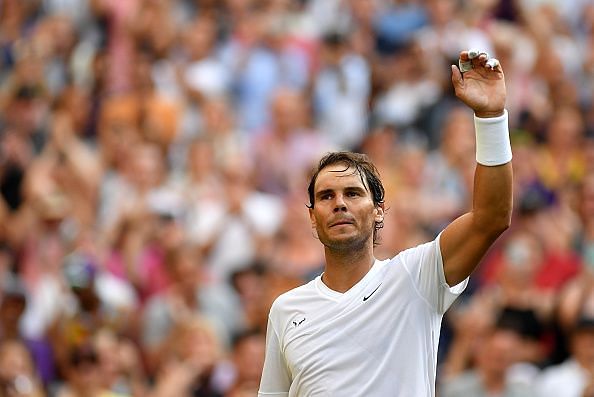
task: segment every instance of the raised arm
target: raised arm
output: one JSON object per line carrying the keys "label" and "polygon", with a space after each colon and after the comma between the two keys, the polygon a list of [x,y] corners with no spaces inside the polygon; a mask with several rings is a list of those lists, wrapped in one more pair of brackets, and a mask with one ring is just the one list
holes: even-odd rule
{"label": "raised arm", "polygon": [[450,286],[456,285],[470,275],[493,242],[509,227],[512,209],[512,169],[505,103],[506,91],[503,71],[499,62],[493,59],[489,60],[486,54],[478,55],[464,51],[460,53],[460,66],[463,72],[456,66],[452,66],[452,81],[458,98],[475,111],[475,127],[477,131],[477,165],[474,177],[473,202],[471,211],[463,215],[451,223],[443,232],[440,239],[440,244],[446,280]]}

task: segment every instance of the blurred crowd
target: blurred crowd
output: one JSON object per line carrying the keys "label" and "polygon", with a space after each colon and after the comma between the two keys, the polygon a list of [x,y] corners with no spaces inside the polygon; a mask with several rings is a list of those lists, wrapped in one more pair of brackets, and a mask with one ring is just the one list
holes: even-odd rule
{"label": "blurred crowd", "polygon": [[435,237],[451,220],[469,209],[475,160],[472,113],[452,93],[449,67],[462,49],[479,48],[500,59],[506,74],[515,181],[514,223],[484,259],[467,290],[445,317],[439,356],[438,391],[441,396],[581,397],[594,395],[594,2],[581,0],[0,0],[0,396],[113,397],[255,397],[263,362],[268,308],[277,295],[318,275],[324,262],[322,245],[313,236],[306,208],[308,173],[322,154],[334,149],[366,152],[378,166],[386,188],[387,214],[376,256],[382,259]]}

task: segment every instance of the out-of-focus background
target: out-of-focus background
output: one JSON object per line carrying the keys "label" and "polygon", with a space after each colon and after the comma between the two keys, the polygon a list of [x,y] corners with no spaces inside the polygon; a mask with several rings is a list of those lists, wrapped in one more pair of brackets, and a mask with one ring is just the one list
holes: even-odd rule
{"label": "out-of-focus background", "polygon": [[472,115],[453,95],[449,69],[462,49],[479,48],[498,58],[505,69],[515,174],[515,208],[513,224],[486,257],[465,293],[445,317],[437,371],[440,396],[497,396],[580,397],[594,389],[594,2],[587,0],[0,0],[0,396],[54,396],[255,397],[263,361],[268,308],[277,295],[318,275],[323,265],[322,246],[312,235],[306,208],[306,186],[311,168],[324,152],[340,149],[366,152],[382,173],[389,209],[376,256],[382,259],[432,238],[449,222],[469,208],[475,160]]}

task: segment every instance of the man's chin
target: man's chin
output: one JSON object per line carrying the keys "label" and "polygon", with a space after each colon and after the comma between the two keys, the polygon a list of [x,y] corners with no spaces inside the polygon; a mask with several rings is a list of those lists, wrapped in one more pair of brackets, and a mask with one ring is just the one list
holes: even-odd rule
{"label": "man's chin", "polygon": [[335,250],[342,250],[340,251],[358,249],[364,246],[366,239],[359,235],[353,234],[342,234],[338,236],[328,236],[324,238],[320,238],[321,243],[328,248]]}

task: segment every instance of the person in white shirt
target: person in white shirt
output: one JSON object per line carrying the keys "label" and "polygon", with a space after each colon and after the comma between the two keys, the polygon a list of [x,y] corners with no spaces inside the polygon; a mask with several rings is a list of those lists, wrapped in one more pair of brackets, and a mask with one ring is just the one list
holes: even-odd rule
{"label": "person in white shirt", "polygon": [[577,320],[570,334],[570,350],[571,354],[568,359],[562,363],[549,367],[543,371],[541,375],[536,382],[537,397],[594,397],[594,312],[585,314]]}
{"label": "person in white shirt", "polygon": [[444,313],[466,286],[467,279],[491,244],[509,227],[512,208],[512,181],[511,152],[505,107],[506,92],[503,71],[497,60],[477,51],[461,51],[458,68],[452,65],[452,80],[458,97],[474,111],[477,146],[473,209],[450,224],[431,242],[403,251],[391,259],[381,261],[374,258],[374,249],[384,217],[384,189],[376,168],[365,155],[347,152],[331,152],[321,160],[308,186],[311,225],[324,247],[326,263],[323,274],[307,284],[290,291],[277,298],[270,311],[267,331],[266,354],[258,397],[362,396],[385,397],[435,396],[436,361],[441,320]]}

